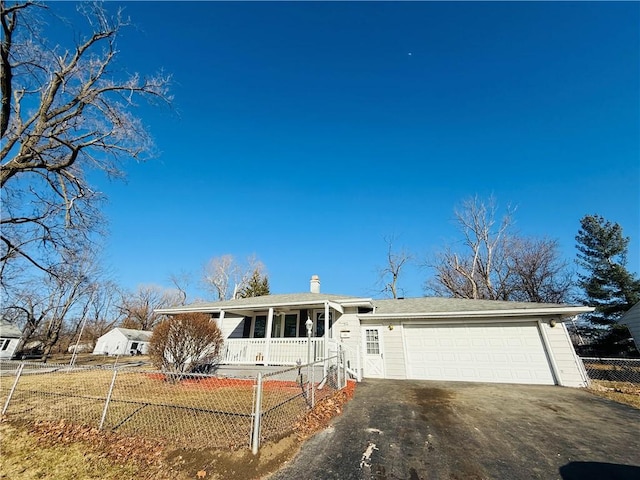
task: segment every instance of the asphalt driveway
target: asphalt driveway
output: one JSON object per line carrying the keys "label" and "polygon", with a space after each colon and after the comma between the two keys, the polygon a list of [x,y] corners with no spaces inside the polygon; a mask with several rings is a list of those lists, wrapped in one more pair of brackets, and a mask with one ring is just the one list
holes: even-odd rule
{"label": "asphalt driveway", "polygon": [[307,479],[366,480],[489,479],[640,480],[640,410],[600,398],[580,389],[540,386],[413,381],[367,380],[358,385],[355,397],[330,427],[310,439],[291,462],[269,479],[274,480]]}

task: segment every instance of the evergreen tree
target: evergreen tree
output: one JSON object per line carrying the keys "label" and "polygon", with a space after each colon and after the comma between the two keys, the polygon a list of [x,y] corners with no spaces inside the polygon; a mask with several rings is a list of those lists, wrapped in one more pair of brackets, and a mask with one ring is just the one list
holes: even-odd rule
{"label": "evergreen tree", "polygon": [[629,237],[623,236],[622,228],[619,224],[610,222],[598,215],[587,215],[581,219],[581,227],[576,237],[578,253],[578,264],[588,273],[579,275],[578,285],[584,290],[583,302],[596,308],[595,312],[588,316],[591,322],[602,325],[609,325],[615,322],[624,313],[640,300],[640,280],[627,270],[626,266]]}
{"label": "evergreen tree", "polygon": [[245,298],[261,296],[270,294],[268,278],[266,275],[262,275],[260,269],[256,268],[245,286],[240,290],[239,294],[239,298]]}

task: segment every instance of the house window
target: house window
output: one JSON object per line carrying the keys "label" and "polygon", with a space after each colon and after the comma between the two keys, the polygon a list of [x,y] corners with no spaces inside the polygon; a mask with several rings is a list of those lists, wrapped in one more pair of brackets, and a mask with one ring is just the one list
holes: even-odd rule
{"label": "house window", "polygon": [[7,350],[8,347],[10,343],[10,339],[0,339],[1,350],[3,351]]}
{"label": "house window", "polygon": [[282,336],[282,320],[281,316],[277,315],[273,317],[272,329],[272,333],[271,334],[272,338],[278,338]]}
{"label": "house window", "polygon": [[372,355],[377,355],[380,353],[379,336],[379,331],[376,329],[368,329],[365,331],[366,349],[366,353]]}
{"label": "house window", "polygon": [[266,327],[267,315],[260,315],[255,317],[254,322],[253,338],[265,338],[266,334]]}
{"label": "house window", "polygon": [[297,336],[298,318],[298,314],[286,314],[284,317],[284,337],[291,338]]}
{"label": "house window", "polygon": [[136,350],[138,347],[138,342],[132,342],[131,347],[132,350]]}
{"label": "house window", "polygon": [[[325,316],[324,312],[316,312],[316,337],[323,337],[325,334]],[[332,321],[333,321],[332,316],[332,312],[329,312],[329,328],[331,333]]]}

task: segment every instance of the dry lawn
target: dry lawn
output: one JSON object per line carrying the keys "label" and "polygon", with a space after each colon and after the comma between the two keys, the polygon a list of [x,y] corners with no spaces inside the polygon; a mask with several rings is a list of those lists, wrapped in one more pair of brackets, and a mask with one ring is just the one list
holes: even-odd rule
{"label": "dry lawn", "polygon": [[[248,446],[252,424],[252,408],[254,401],[254,380],[234,379],[200,378],[193,380],[170,381],[163,375],[138,371],[121,370],[117,373],[103,428],[125,434],[142,435],[148,438],[167,439],[193,447],[208,446],[237,449]],[[112,369],[71,370],[50,365],[24,369],[7,412],[10,417],[26,420],[37,419],[53,422],[63,419],[70,423],[99,426],[114,373]],[[292,428],[294,423],[306,412],[306,405],[299,386],[292,382],[274,382],[265,388],[262,402],[263,411],[271,413],[263,423],[262,434],[264,439],[276,438]],[[0,400],[3,406],[14,377],[3,377],[0,386]]]}
{"label": "dry lawn", "polygon": [[628,382],[617,382],[601,380],[593,381],[588,390],[594,394],[602,397],[640,409],[640,385]]}
{"label": "dry lawn", "polygon": [[277,470],[297,452],[303,439],[324,428],[334,417],[342,412],[345,403],[353,396],[355,383],[349,382],[348,388],[323,399],[295,425],[295,433],[275,441],[263,443],[258,454],[253,456],[248,448],[233,451],[207,448],[178,448],[171,444],[112,432],[102,432],[93,427],[70,424],[63,421],[9,422],[4,419],[0,426],[0,478],[21,480],[34,479],[48,480],[85,479],[125,480],[134,479],[180,480],[202,478],[216,480],[239,479],[247,480],[260,479]]}

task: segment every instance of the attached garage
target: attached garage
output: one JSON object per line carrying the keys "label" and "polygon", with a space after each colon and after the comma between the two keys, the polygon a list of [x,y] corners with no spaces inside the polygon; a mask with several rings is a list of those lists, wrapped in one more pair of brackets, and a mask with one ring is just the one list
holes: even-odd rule
{"label": "attached garage", "polygon": [[543,346],[537,323],[526,323],[474,324],[404,325],[404,331],[406,350],[407,378],[412,379],[537,384],[553,385],[555,383],[549,360]]}
{"label": "attached garage", "polygon": [[581,361],[575,353],[564,322],[583,312],[592,311],[590,307],[549,304],[425,297],[412,299],[374,300],[374,311],[358,314],[363,334],[361,347],[364,378],[379,378],[551,385],[579,387],[587,385],[588,379]]}

